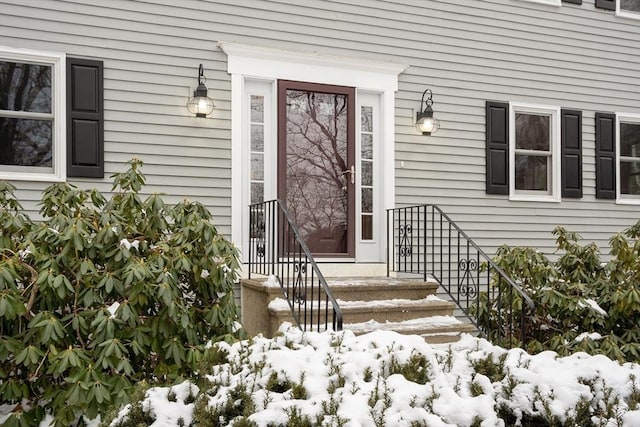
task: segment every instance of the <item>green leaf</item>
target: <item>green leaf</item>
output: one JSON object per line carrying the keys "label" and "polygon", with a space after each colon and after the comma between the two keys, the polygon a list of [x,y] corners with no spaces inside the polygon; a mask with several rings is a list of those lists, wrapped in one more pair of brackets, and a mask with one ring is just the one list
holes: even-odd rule
{"label": "green leaf", "polygon": [[4,318],[8,320],[12,320],[26,313],[25,303],[23,299],[18,295],[12,291],[5,290],[5,291],[0,292],[0,319]]}
{"label": "green leaf", "polygon": [[37,366],[45,356],[45,353],[39,348],[33,345],[29,345],[22,350],[16,357],[15,363],[23,365],[27,367],[33,366]]}

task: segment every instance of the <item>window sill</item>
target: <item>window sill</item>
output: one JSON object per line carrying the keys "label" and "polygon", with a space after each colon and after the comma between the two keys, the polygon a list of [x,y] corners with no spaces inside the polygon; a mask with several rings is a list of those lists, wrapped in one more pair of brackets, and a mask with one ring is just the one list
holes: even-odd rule
{"label": "window sill", "polygon": [[13,181],[24,181],[45,182],[49,182],[54,183],[59,182],[63,182],[66,180],[65,177],[49,173],[45,173],[11,172],[0,172],[0,180]]}
{"label": "window sill", "polygon": [[640,20],[640,13],[637,13],[625,11],[615,11],[615,16],[628,19],[635,20]]}
{"label": "window sill", "polygon": [[640,198],[623,198],[619,196],[616,200],[616,204],[627,205],[640,205]]}
{"label": "window sill", "polygon": [[561,199],[552,195],[545,195],[523,194],[510,194],[508,200],[513,201],[534,202],[557,203],[561,202]]}
{"label": "window sill", "polygon": [[536,3],[545,5],[549,6],[560,7],[562,4],[561,0],[521,0],[519,1],[523,1],[531,3]]}

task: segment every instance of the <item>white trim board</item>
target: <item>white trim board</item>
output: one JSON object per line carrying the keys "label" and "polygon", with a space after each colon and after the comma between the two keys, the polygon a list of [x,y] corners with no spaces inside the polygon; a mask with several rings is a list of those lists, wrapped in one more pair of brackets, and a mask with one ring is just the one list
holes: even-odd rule
{"label": "white trim board", "polygon": [[383,188],[383,209],[393,208],[395,195],[394,166],[395,117],[395,93],[398,88],[398,75],[409,67],[407,65],[379,62],[363,59],[296,52],[224,42],[219,42],[219,48],[228,55],[228,71],[231,76],[231,93],[232,199],[232,228],[231,237],[240,250],[242,259],[243,233],[243,167],[243,101],[245,79],[260,79],[271,81],[282,79],[355,87],[359,91],[366,91],[379,94],[381,98],[382,138],[381,165],[384,177]]}

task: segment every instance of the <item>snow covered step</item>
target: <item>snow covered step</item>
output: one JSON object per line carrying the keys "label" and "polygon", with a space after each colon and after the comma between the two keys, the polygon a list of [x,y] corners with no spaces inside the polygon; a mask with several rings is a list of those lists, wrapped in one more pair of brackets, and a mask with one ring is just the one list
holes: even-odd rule
{"label": "snow covered step", "polygon": [[438,285],[436,281],[432,279],[426,281],[401,279],[382,277],[352,277],[348,278],[328,278],[327,282],[330,287],[335,298],[340,300],[353,301],[366,301],[400,299],[414,300],[423,299],[429,295],[433,295],[437,292]]}
{"label": "snow covered step", "polygon": [[388,330],[407,335],[421,335],[428,343],[435,344],[454,342],[458,341],[461,333],[471,333],[475,332],[474,326],[470,324],[462,322],[452,316],[430,316],[432,317],[417,318],[400,322],[380,322],[372,321],[361,323],[345,324],[344,329],[351,330],[357,335],[363,334],[377,330]]}
{"label": "snow covered step", "polygon": [[[470,323],[456,319],[453,315],[456,304],[436,296],[438,286],[435,280],[425,281],[420,278],[354,277],[348,278],[328,278],[329,284],[343,314],[343,328],[363,333],[373,328],[393,330],[400,333],[421,335],[430,343],[450,342],[457,341],[461,332],[473,332],[474,328]],[[292,312],[276,278],[264,278],[242,279],[242,322],[250,336],[262,333],[269,337],[276,333],[283,322],[296,323]],[[323,295],[318,303],[317,288],[308,291],[294,307],[295,314],[304,330],[321,330],[325,329],[324,319],[332,319],[331,313],[326,313]]]}
{"label": "snow covered step", "polygon": [[[406,299],[400,299],[369,301],[347,301],[337,300],[343,315],[343,323],[361,323],[370,321],[383,322],[400,322],[416,318],[421,318],[433,316],[450,316],[455,306],[452,302],[445,301],[437,297],[431,295],[420,300]],[[269,303],[268,309],[270,318],[279,325],[283,321],[293,322],[293,318],[287,301],[281,298],[277,298]],[[312,308],[308,304],[307,312]],[[322,306],[320,312],[325,313]],[[301,313],[305,307],[300,307]],[[317,316],[317,306],[314,310]]]}

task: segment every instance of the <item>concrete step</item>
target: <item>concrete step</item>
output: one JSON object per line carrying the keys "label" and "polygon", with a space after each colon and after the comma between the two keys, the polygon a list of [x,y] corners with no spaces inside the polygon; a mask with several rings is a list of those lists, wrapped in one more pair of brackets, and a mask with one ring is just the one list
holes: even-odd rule
{"label": "concrete step", "polygon": [[[427,281],[381,277],[351,277],[349,278],[327,278],[327,283],[336,299],[346,301],[367,301],[397,299],[411,299],[415,300],[422,299],[437,292],[439,283],[431,279]],[[282,297],[281,288],[272,280],[265,278],[258,279],[242,279],[242,285],[257,290],[261,290],[269,301]],[[306,296],[311,298],[310,294]]]}
{"label": "concrete step", "polygon": [[354,277],[350,278],[327,278],[327,282],[330,287],[335,298],[340,300],[349,301],[369,301],[398,299],[407,300],[419,300],[436,293],[438,288],[438,283],[434,280],[425,281],[400,279],[383,277],[374,278],[368,277]]}
{"label": "concrete step", "polygon": [[356,324],[348,324],[344,325],[344,329],[351,330],[357,335],[364,334],[376,330],[389,330],[408,335],[421,335],[429,344],[436,344],[456,342],[462,333],[473,333],[475,330],[474,326],[468,323],[461,322],[454,317],[450,316],[432,316],[430,317],[413,319],[400,322],[385,322],[383,323],[372,321]]}
{"label": "concrete step", "polygon": [[[470,322],[461,321],[454,316],[455,303],[436,296],[438,285],[436,281],[411,278],[350,277],[326,279],[343,313],[343,329],[350,329],[359,334],[377,329],[392,330],[405,334],[414,334],[422,336],[427,342],[434,343],[456,342],[462,333],[475,331]],[[295,323],[292,312],[276,280],[271,279],[263,278],[242,281],[243,303],[243,322],[249,334],[263,333],[267,336],[272,336],[283,322]],[[306,295],[302,296],[302,306],[295,307],[300,323],[306,326],[305,330],[318,330],[318,325],[311,325],[312,322],[318,322],[318,318],[329,318],[324,307],[325,298],[321,297],[322,304],[318,302],[317,288],[312,296],[310,288]],[[308,319],[304,319],[304,307],[306,303]],[[250,305],[253,309],[247,310]]]}
{"label": "concrete step", "polygon": [[[430,296],[420,300],[399,299],[372,301],[347,301],[337,300],[343,315],[343,323],[359,323],[371,321],[382,322],[399,322],[416,318],[423,318],[433,316],[451,316],[455,305],[451,302],[442,300],[434,296]],[[276,317],[275,322],[293,321],[293,317],[288,304],[285,299],[276,299],[269,304],[268,308],[270,317]],[[322,318],[325,314],[324,303],[320,307],[315,303],[313,306],[315,315],[319,313]],[[307,310],[311,310],[311,305],[307,304]],[[301,305],[301,310],[305,309]]]}

